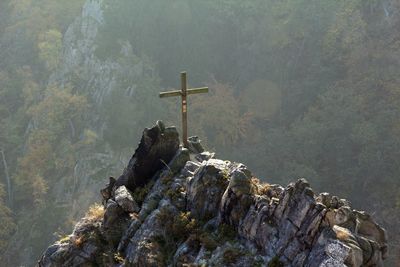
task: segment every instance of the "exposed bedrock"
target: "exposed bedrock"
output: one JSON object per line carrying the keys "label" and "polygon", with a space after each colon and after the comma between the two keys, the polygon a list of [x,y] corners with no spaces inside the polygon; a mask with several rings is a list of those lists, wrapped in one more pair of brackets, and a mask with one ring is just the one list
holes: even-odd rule
{"label": "exposed bedrock", "polygon": [[166,128],[159,121],[156,126],[145,130],[138,148],[118,181],[111,178],[107,187],[101,191],[104,206],[96,206],[77,224],[72,234],[50,246],[39,261],[38,266],[294,266],[322,267],[333,266],[382,266],[387,254],[387,233],[365,212],[352,209],[349,202],[327,193],[316,194],[305,179],[300,179],[285,187],[261,182],[242,164],[213,158],[215,154],[203,151],[198,138],[194,138],[197,148],[188,150],[179,146],[178,134],[174,128]]}

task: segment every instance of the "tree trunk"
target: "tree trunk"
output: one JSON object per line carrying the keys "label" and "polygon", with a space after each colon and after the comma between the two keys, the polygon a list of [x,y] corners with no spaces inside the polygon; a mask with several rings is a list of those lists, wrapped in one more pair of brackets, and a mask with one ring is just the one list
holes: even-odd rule
{"label": "tree trunk", "polygon": [[12,207],[12,194],[11,185],[11,181],[8,170],[8,166],[6,160],[5,154],[3,150],[0,150],[0,154],[2,155],[2,159],[4,168],[4,170],[7,182],[7,186],[8,200],[10,207]]}

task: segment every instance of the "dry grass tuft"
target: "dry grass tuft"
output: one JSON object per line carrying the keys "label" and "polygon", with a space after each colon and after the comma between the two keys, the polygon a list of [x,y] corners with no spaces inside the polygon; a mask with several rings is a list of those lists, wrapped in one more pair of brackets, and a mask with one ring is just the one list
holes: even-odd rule
{"label": "dry grass tuft", "polygon": [[105,211],[103,205],[96,203],[91,206],[90,206],[88,211],[85,215],[85,218],[90,221],[95,221],[100,220],[103,218]]}
{"label": "dry grass tuft", "polygon": [[271,188],[270,184],[266,183],[262,184],[261,185],[259,188],[260,195],[262,195],[267,194],[268,190],[269,192]]}
{"label": "dry grass tuft", "polygon": [[132,220],[138,220],[139,218],[138,213],[130,213],[129,215]]}
{"label": "dry grass tuft", "polygon": [[344,241],[348,240],[351,236],[351,234],[349,230],[348,229],[336,226],[335,225],[333,230],[334,230],[336,234],[336,236],[339,240]]}
{"label": "dry grass tuft", "polygon": [[270,184],[266,183],[262,183],[257,177],[252,177],[251,181],[253,185],[257,188],[257,194],[262,195],[266,194],[270,189]]}
{"label": "dry grass tuft", "polygon": [[73,242],[76,247],[80,247],[84,244],[85,240],[84,236],[82,235],[83,236],[76,237],[73,241]]}

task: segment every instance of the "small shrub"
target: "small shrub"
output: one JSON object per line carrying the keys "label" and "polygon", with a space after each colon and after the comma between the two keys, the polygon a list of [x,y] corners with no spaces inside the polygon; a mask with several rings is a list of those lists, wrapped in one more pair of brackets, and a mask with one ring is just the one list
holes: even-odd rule
{"label": "small shrub", "polygon": [[215,250],[218,246],[218,242],[215,239],[210,233],[204,232],[199,235],[199,242],[203,245],[206,250],[211,251]]}
{"label": "small shrub", "polygon": [[221,172],[222,176],[223,179],[227,181],[228,181],[230,177],[229,176],[229,171],[227,169],[223,169]]}
{"label": "small shrub", "polygon": [[117,263],[122,263],[124,262],[124,258],[118,253],[115,253],[114,256],[114,261]]}
{"label": "small shrub", "polygon": [[178,241],[188,237],[190,233],[194,232],[196,230],[197,226],[196,220],[190,217],[190,212],[181,212],[178,216],[174,217],[172,223],[171,228],[171,232],[175,238],[176,241]]}
{"label": "small shrub", "polygon": [[257,187],[257,192],[259,195],[263,195],[267,194],[267,192],[271,189],[271,185],[267,183],[262,183],[258,178],[254,177],[252,177],[251,182],[256,189]]}
{"label": "small shrub", "polygon": [[185,188],[181,187],[176,190],[170,189],[167,190],[166,195],[173,201],[177,201],[181,196],[181,192],[185,191],[184,190],[184,189]]}
{"label": "small shrub", "polygon": [[252,266],[256,267],[260,267],[265,266],[264,263],[263,259],[261,258],[256,258],[254,261]]}
{"label": "small shrub", "polygon": [[148,193],[149,193],[155,182],[153,181],[151,181],[142,187],[136,187],[132,195],[135,201],[141,206]]}
{"label": "small shrub", "polygon": [[235,239],[237,234],[236,231],[233,226],[226,224],[222,224],[219,226],[218,233],[218,241],[222,242],[225,241],[230,241]]}
{"label": "small shrub", "polygon": [[231,264],[236,263],[239,258],[245,254],[237,248],[229,248],[225,250],[223,254],[223,263],[226,264]]}
{"label": "small shrub", "polygon": [[75,238],[74,238],[73,242],[75,246],[80,248],[84,243],[85,243],[86,239],[84,235],[80,235],[82,236],[79,236]]}
{"label": "small shrub", "polygon": [[177,216],[168,209],[164,207],[156,217],[163,226],[164,230],[164,234],[153,239],[160,245],[163,252],[164,263],[169,263],[173,257],[173,253],[176,249],[179,244],[189,237],[189,235],[198,231],[198,225],[195,219],[190,217],[190,212],[180,212]]}
{"label": "small shrub", "polygon": [[61,237],[59,241],[57,242],[62,243],[68,243],[70,241],[70,237],[68,234],[67,236]]}
{"label": "small shrub", "polygon": [[278,256],[276,256],[270,260],[267,266],[270,267],[284,267],[284,264],[280,261]]}
{"label": "small shrub", "polygon": [[255,177],[253,177],[252,176],[251,181],[254,185],[259,185],[260,183],[260,182],[259,178]]}
{"label": "small shrub", "polygon": [[95,204],[89,207],[89,209],[85,215],[85,217],[88,221],[93,222],[100,220],[103,218],[105,212],[104,208],[101,204],[95,203]]}
{"label": "small shrub", "polygon": [[164,175],[161,177],[160,178],[164,186],[165,185],[169,185],[171,184],[173,180],[173,176],[172,173],[168,173],[167,175]]}

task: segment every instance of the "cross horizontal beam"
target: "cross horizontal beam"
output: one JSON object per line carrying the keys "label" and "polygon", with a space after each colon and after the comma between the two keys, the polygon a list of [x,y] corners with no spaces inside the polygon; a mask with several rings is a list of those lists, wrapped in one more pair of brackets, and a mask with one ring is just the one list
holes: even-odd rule
{"label": "cross horizontal beam", "polygon": [[[171,97],[177,96],[181,96],[182,95],[182,91],[180,90],[173,90],[175,91],[162,92],[159,94],[160,98]],[[191,94],[197,94],[204,93],[208,93],[208,87],[202,87],[198,88],[187,89],[187,91],[186,91],[188,95]]]}
{"label": "cross horizontal beam", "polygon": [[188,95],[193,94],[208,93],[208,87],[204,87],[187,89],[187,77],[186,72],[181,72],[181,90],[177,90],[158,93],[160,98],[181,96],[182,111],[181,109],[182,115],[182,131],[183,147],[188,148],[189,146],[188,138],[187,115],[187,99]]}

